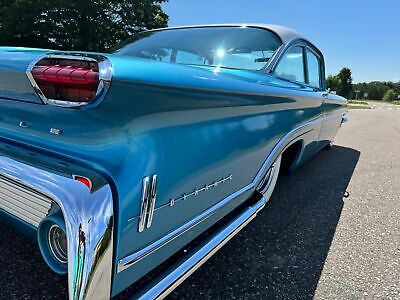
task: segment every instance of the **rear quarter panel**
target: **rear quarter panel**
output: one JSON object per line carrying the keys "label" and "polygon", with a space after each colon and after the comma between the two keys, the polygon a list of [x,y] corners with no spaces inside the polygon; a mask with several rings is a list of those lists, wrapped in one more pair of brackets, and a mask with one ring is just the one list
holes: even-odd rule
{"label": "rear quarter panel", "polygon": [[[104,107],[112,118],[118,118],[129,137],[129,148],[124,164],[122,177],[126,184],[119,186],[120,195],[118,216],[120,229],[118,238],[117,257],[122,258],[138,250],[194,217],[209,207],[252,182],[264,161],[281,137],[300,124],[316,119],[322,115],[321,100],[310,88],[275,79],[264,74],[252,72],[213,72],[208,70],[133,59],[131,65],[127,63],[127,58],[112,57],[115,68],[115,79]],[[137,231],[142,176],[158,175],[158,193],[155,213],[152,227],[141,233]],[[172,247],[166,247],[142,263],[117,275],[114,288],[115,293],[121,290],[131,281],[140,277],[143,269],[151,269],[185,243],[183,238]],[[230,175],[232,180],[214,189],[172,206],[167,206],[170,200]],[[316,149],[321,124],[316,121],[311,132],[303,137],[309,153]],[[236,201],[238,206],[248,195]],[[192,231],[191,238],[197,234]],[[121,107],[126,108],[122,114]]]}

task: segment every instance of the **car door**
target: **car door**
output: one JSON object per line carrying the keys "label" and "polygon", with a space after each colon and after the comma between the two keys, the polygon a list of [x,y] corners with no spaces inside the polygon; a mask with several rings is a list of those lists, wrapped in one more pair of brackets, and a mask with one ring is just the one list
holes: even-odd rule
{"label": "car door", "polygon": [[303,156],[305,160],[318,148],[319,138],[321,128],[323,119],[323,110],[322,105],[324,100],[322,95],[324,84],[322,77],[323,71],[321,61],[317,61],[318,70],[315,70],[315,62],[308,60],[309,47],[306,42],[298,42],[287,48],[274,68],[272,73],[278,78],[287,80],[291,84],[295,83],[298,97],[297,100],[298,104],[297,111],[302,117],[299,121],[303,123],[309,121],[316,120],[312,136],[308,137],[313,141],[305,144],[306,150]]}
{"label": "car door", "polygon": [[317,96],[321,98],[322,110],[322,119],[320,133],[318,139],[320,143],[330,139],[331,134],[330,131],[331,125],[330,120],[326,118],[327,114],[327,102],[329,102],[328,97],[329,93],[325,92],[324,66],[323,57],[314,49],[308,45],[305,47],[306,55],[305,55],[307,67],[307,74],[308,82],[309,86],[313,88]]}
{"label": "car door", "polygon": [[319,137],[320,144],[322,146],[332,141],[341,123],[342,118],[341,109],[344,103],[339,97],[326,91],[324,75],[324,68],[323,57],[317,51],[310,47],[306,47],[306,53],[307,69],[309,85],[314,88],[317,93],[322,97],[322,101],[323,119]]}

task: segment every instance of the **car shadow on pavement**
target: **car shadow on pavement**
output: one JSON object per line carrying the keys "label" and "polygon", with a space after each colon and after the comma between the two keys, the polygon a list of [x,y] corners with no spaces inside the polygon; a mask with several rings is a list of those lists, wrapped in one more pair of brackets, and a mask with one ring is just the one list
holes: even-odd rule
{"label": "car shadow on pavement", "polygon": [[346,198],[343,197],[360,156],[360,151],[335,145],[328,151],[322,151],[291,176],[281,176],[269,203],[263,211],[241,232],[175,291],[169,298],[174,299],[226,299],[231,298],[250,299],[312,299],[314,295],[341,213]]}
{"label": "car shadow on pavement", "polygon": [[[281,176],[269,204],[253,221],[175,291],[169,298],[190,299],[225,299],[229,298],[288,299],[312,299],[338,223],[343,205],[343,197],[360,155],[356,150],[335,145],[330,151],[323,151],[290,176]],[[43,261],[37,247],[4,225],[0,223],[0,299],[67,299],[67,278],[53,274]]]}
{"label": "car shadow on pavement", "polygon": [[40,253],[38,245],[0,222],[0,299],[68,299],[67,281],[65,276],[61,276],[56,274],[51,271],[44,261]]}

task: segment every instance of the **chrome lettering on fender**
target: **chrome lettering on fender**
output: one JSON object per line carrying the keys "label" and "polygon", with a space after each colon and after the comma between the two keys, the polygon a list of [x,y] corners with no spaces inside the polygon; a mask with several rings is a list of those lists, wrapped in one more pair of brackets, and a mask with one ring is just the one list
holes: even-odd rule
{"label": "chrome lettering on fender", "polygon": [[197,189],[197,188],[193,191],[192,192],[187,194],[185,193],[180,196],[181,197],[171,199],[169,202],[169,206],[173,206],[178,202],[182,200],[186,200],[191,197],[195,197],[199,195],[202,192],[208,191],[209,189],[217,187],[217,186],[226,182],[232,180],[232,175],[230,175],[228,176],[223,178],[217,181],[212,182],[211,184],[207,184],[201,188]]}

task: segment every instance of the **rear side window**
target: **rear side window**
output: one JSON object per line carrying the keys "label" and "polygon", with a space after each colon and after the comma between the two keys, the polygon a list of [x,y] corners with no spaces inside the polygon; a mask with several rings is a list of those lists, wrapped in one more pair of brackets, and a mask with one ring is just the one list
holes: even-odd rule
{"label": "rear side window", "polygon": [[321,81],[320,70],[321,70],[319,58],[311,51],[307,49],[307,58],[308,76],[309,84],[310,86],[320,88],[321,86]]}
{"label": "rear side window", "polygon": [[286,51],[286,52],[281,59],[278,64],[275,70],[275,75],[281,78],[293,81],[304,83],[307,81],[305,79],[304,66],[303,47],[295,46]]}

